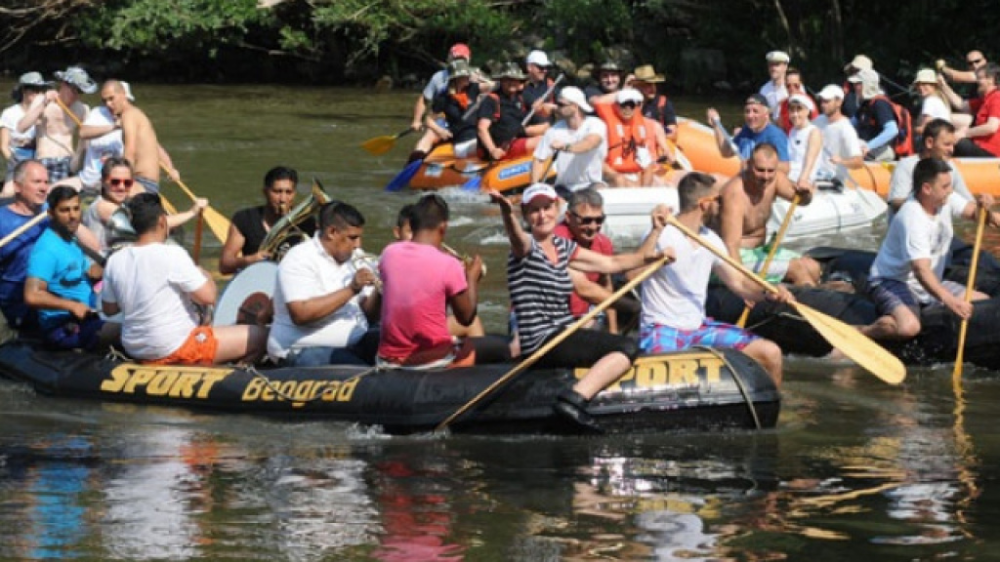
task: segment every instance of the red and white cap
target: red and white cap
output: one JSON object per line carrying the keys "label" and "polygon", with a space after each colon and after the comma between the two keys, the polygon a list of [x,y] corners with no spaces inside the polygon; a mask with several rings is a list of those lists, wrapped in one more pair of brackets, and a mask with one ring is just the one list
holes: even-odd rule
{"label": "red and white cap", "polygon": [[558,197],[558,196],[555,190],[551,185],[544,183],[534,183],[523,192],[521,202],[522,205],[527,205],[536,200],[542,200],[555,201]]}
{"label": "red and white cap", "polygon": [[466,60],[471,60],[471,50],[467,44],[463,43],[456,43],[449,48],[448,58],[453,59],[462,58]]}

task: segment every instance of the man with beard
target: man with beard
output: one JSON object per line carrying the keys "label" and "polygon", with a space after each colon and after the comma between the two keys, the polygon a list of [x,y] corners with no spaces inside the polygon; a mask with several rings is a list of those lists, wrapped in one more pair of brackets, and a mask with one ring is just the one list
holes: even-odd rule
{"label": "man with beard", "polygon": [[98,315],[96,309],[96,295],[92,286],[103,276],[103,267],[89,259],[76,238],[81,224],[81,206],[79,193],[69,186],[60,186],[52,189],[47,195],[49,226],[36,241],[29,258],[23,299],[30,308],[37,310],[39,326],[46,344],[57,349],[78,349],[91,350],[114,343],[120,336],[120,324],[106,323]]}
{"label": "man with beard", "polygon": [[[254,263],[272,258],[269,252],[263,251],[260,247],[275,223],[289,212],[293,205],[298,177],[297,173],[294,169],[283,166],[277,166],[268,171],[264,178],[263,194],[267,204],[238,211],[234,216],[220,257],[219,268],[221,274],[232,274]],[[294,244],[312,236],[316,228],[315,219],[310,217],[297,227],[305,234],[303,238],[295,239]]]}
{"label": "man with beard", "polygon": [[[774,146],[765,142],[754,147],[746,169],[723,185],[721,191],[721,211],[713,228],[719,233],[731,257],[738,260],[755,272],[760,272],[770,248],[766,241],[766,225],[776,196],[791,200],[798,194],[801,206],[809,204],[813,194],[812,190],[793,185],[784,173],[778,170],[778,153]],[[820,277],[820,266],[815,260],[781,247],[773,258],[767,273],[767,279],[772,282],[787,281],[797,285],[816,285]]]}

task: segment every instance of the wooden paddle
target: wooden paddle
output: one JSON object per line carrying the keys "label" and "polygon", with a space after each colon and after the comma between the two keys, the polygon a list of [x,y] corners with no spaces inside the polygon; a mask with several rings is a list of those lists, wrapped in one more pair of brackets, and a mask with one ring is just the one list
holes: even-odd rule
{"label": "wooden paddle", "polygon": [[[82,127],[83,125],[79,118],[56,96],[56,102],[65,113],[76,123],[78,127]],[[177,214],[176,209],[162,193],[160,193],[161,202],[165,210],[170,214]],[[164,169],[169,171],[162,162],[160,164]],[[219,239],[224,242],[226,239]]]}
{"label": "wooden paddle", "polygon": [[[209,206],[203,209],[202,215],[215,236],[223,245],[226,241],[230,227],[230,220],[212,207]],[[194,203],[199,198],[179,179],[175,182],[188,196]],[[164,171],[169,173],[171,171],[164,161],[160,161],[159,164]]]}
{"label": "wooden paddle", "polygon": [[605,310],[643,281],[649,277],[661,267],[669,262],[671,258],[665,256],[652,264],[610,296],[568,327],[561,333],[486,388],[443,421],[436,427],[435,431],[441,431],[457,418],[481,401],[499,387],[515,376],[526,370],[539,360],[546,354]]}
{"label": "wooden paddle", "polygon": [[[901,361],[855,328],[798,302],[788,302],[789,306],[793,307],[812,327],[834,347],[838,349],[851,359],[880,379],[890,384],[898,384],[905,378],[906,370]],[[674,216],[668,216],[667,221],[687,236],[751,279],[768,292],[777,293],[777,288],[763,279],[721,250],[710,244],[678,221]]]}
{"label": "wooden paddle", "polygon": [[[964,298],[966,303],[970,303],[974,291],[980,251],[986,222],[989,212],[985,207],[980,206],[979,211],[976,234]],[[968,319],[962,319],[957,346],[957,350],[953,374],[953,378],[960,378],[963,370],[964,354],[964,349],[968,326]]]}
{"label": "wooden paddle", "polygon": [[[795,210],[800,200],[799,194],[797,192],[792,200],[788,210],[773,240],[768,254],[760,270],[759,276],[766,278],[767,272],[788,227]],[[745,327],[752,306],[746,305],[737,323],[740,328]]]}
{"label": "wooden paddle", "polygon": [[394,135],[386,135],[373,138],[362,143],[361,146],[368,152],[373,155],[380,155],[385,153],[392,149],[398,139],[415,132],[413,128],[408,128]]}
{"label": "wooden paddle", "polygon": [[198,214],[197,221],[195,229],[192,254],[193,260],[196,265],[200,265],[200,261],[204,224],[204,218],[202,214]]}
{"label": "wooden paddle", "polygon": [[43,211],[34,216],[28,221],[1,239],[0,240],[0,248],[2,248],[21,235],[35,226],[41,221],[49,215]]}

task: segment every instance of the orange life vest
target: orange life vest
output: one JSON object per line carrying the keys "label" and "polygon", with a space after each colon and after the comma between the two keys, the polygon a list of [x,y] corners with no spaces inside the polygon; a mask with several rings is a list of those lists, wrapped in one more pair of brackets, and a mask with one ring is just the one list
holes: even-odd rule
{"label": "orange life vest", "polygon": [[650,157],[655,160],[657,156],[656,143],[655,122],[643,117],[640,108],[636,109],[632,120],[628,123],[624,123],[611,103],[595,104],[595,110],[598,116],[606,123],[608,132],[608,153],[605,161],[616,171],[622,173],[635,173],[643,171],[636,158],[639,147],[645,147],[649,152]]}

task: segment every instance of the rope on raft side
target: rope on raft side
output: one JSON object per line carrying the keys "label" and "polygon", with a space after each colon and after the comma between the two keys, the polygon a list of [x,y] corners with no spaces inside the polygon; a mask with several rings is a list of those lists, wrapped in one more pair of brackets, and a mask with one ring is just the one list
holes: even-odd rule
{"label": "rope on raft side", "polygon": [[700,349],[709,353],[715,356],[723,362],[727,367],[732,375],[733,379],[737,386],[747,405],[755,424],[755,429],[763,429],[753,401],[750,396],[743,380],[738,372],[724,355],[717,350],[711,347],[698,345],[692,347],[695,349]]}

